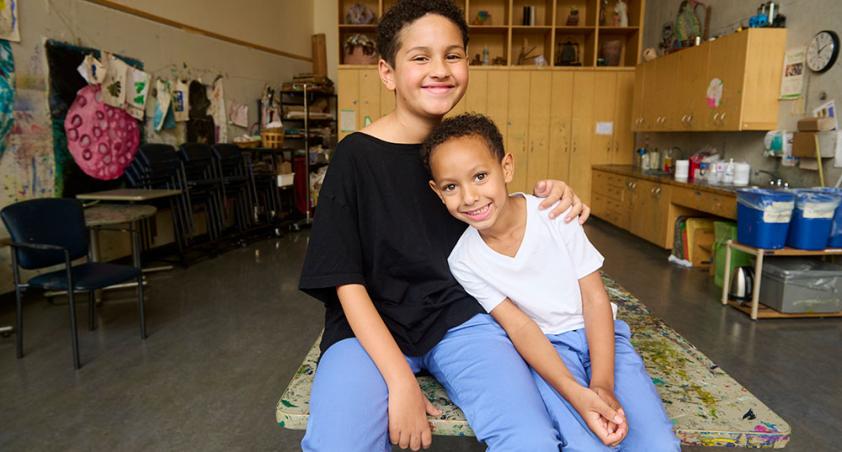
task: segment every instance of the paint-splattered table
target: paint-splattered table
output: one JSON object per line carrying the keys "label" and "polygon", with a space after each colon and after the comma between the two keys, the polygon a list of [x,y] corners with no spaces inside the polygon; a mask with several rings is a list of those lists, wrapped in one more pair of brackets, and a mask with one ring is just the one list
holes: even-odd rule
{"label": "paint-splattered table", "polygon": [[[676,433],[684,445],[743,447],[782,448],[790,440],[790,428],[787,423],[671,328],[650,314],[647,308],[610,278],[604,277],[610,298],[619,306],[619,316],[629,324],[633,332],[632,341],[644,360],[651,377],[661,396]],[[310,389],[319,354],[318,339],[283,394],[277,405],[276,420],[281,427],[292,429],[305,429],[308,415]],[[420,376],[418,380],[421,388],[429,399],[444,412],[441,416],[429,419],[436,435],[474,436],[460,409],[452,404],[443,388],[431,377]]]}

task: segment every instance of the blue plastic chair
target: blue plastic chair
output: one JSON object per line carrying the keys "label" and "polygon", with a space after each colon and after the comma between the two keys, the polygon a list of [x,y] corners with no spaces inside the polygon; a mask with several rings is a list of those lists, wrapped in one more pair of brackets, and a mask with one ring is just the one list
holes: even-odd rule
{"label": "blue plastic chair", "polygon": [[[86,263],[73,266],[71,261],[89,255],[89,237],[81,203],[75,199],[45,198],[19,202],[3,208],[0,214],[12,240],[12,263],[16,300],[16,336],[17,358],[23,358],[22,293],[24,289],[31,287],[47,290],[67,291],[70,319],[73,359],[75,369],[81,368],[79,353],[74,291],[88,291],[89,330],[96,329],[94,290],[131,280],[137,280],[138,305],[140,320],[141,339],[146,338],[143,298],[143,283],[141,270],[132,266],[91,262],[90,257]],[[54,266],[64,264],[63,269],[37,275],[24,284],[20,279],[20,268],[32,270]]]}

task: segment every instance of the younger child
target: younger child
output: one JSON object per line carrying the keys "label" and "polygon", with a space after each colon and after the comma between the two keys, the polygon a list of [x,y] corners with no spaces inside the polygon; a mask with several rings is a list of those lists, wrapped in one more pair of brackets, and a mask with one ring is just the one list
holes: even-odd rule
{"label": "younger child", "polygon": [[519,352],[531,367],[549,413],[565,444],[564,451],[596,451],[619,445],[621,450],[650,452],[680,450],[658,395],[639,357],[629,341],[630,333],[627,323],[615,319],[616,307],[610,304],[598,271],[604,259],[588,240],[581,225],[549,220],[546,214],[538,209],[538,198],[522,194],[508,195],[506,184],[512,180],[514,165],[512,154],[504,154],[501,136],[493,122],[481,115],[465,114],[444,121],[429,135],[422,148],[422,156],[433,176],[429,184],[453,217],[469,225],[450,254],[448,261],[452,273],[459,282],[502,326]]}

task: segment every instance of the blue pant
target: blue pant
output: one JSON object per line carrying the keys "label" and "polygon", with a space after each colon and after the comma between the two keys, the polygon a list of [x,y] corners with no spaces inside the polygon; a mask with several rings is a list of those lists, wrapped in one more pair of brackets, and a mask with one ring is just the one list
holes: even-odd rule
{"label": "blue pant", "polygon": [[[615,395],[625,412],[629,428],[628,435],[615,450],[655,452],[666,451],[680,451],[680,443],[672,430],[672,425],[665,412],[659,396],[647,373],[643,363],[631,344],[629,325],[618,319],[615,323]],[[613,450],[601,442],[586,425],[578,412],[533,370],[533,375],[552,419],[554,426],[561,434],[565,452]],[[584,328],[560,334],[547,336],[570,371],[580,384],[588,387],[591,376],[589,349]]]}
{"label": "blue pant", "polygon": [[[420,357],[406,357],[413,372],[426,369],[444,386],[451,400],[463,410],[478,439],[494,451],[557,452],[561,445],[529,370],[500,326],[488,314],[479,314],[463,324],[450,330],[432,350]],[[324,354],[317,369],[311,393],[309,422],[302,446],[303,451],[357,451],[366,452],[391,450],[388,433],[388,392],[384,381],[374,363],[356,339],[352,338],[335,343]]]}

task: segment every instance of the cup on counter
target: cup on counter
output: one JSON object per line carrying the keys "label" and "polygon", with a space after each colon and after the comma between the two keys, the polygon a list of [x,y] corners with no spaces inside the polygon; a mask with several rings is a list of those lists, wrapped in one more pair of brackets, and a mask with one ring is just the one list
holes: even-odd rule
{"label": "cup on counter", "polygon": [[689,170],[689,160],[677,160],[675,163],[675,180],[678,181],[685,182],[688,180]]}

